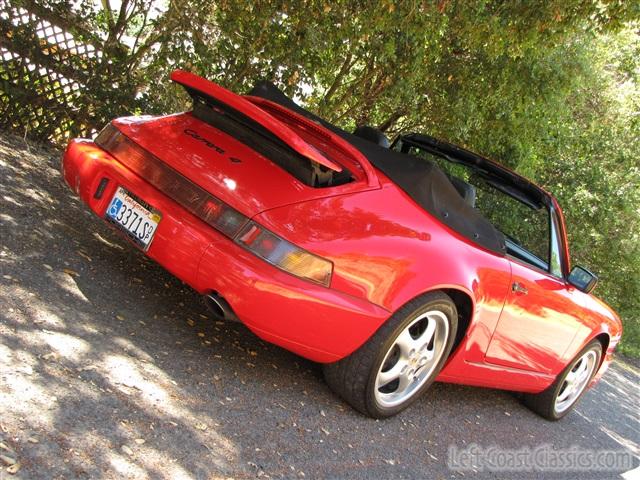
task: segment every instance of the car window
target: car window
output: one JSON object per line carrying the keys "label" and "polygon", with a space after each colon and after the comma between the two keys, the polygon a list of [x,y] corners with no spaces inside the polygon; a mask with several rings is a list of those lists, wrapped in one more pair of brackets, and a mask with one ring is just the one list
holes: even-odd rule
{"label": "car window", "polygon": [[480,181],[471,182],[477,188],[476,199],[476,206],[491,223],[507,236],[509,243],[515,243],[517,247],[523,248],[543,262],[535,262],[535,259],[522,259],[546,270],[549,263],[549,242],[550,238],[549,223],[549,215],[546,207],[534,208],[492,187],[485,182]]}
{"label": "car window", "polygon": [[[421,148],[410,146],[408,153],[435,163],[441,168],[448,177],[454,177],[475,186],[475,202],[474,207],[499,230],[507,237],[507,253],[516,258],[546,271],[550,271],[550,260],[551,220],[547,207],[520,200],[507,193],[505,188],[501,188],[499,183],[481,175],[468,166],[437,155]],[[552,262],[553,274],[559,270],[559,255]]]}

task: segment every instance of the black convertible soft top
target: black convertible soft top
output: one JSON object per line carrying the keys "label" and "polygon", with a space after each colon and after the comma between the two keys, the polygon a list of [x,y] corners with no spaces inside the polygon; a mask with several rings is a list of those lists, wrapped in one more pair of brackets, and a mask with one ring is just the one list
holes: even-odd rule
{"label": "black convertible soft top", "polygon": [[256,84],[248,95],[261,97],[279,104],[319,123],[343,138],[355,147],[369,160],[372,165],[380,170],[412,198],[417,204],[455,231],[486,249],[502,255],[506,253],[505,238],[478,210],[466,203],[447,177],[434,163],[403,153],[387,149],[367,140],[349,133],[327,122],[296,104],[272,83],[263,81]]}

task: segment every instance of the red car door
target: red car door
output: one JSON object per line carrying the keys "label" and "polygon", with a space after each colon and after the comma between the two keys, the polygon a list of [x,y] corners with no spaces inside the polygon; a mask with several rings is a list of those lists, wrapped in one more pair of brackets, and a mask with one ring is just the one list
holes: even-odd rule
{"label": "red car door", "polygon": [[514,260],[510,260],[512,268],[512,286],[486,354],[486,362],[539,372],[550,373],[555,371],[561,358],[577,332],[578,326],[579,307],[576,303],[579,297],[575,289],[569,288],[563,280]]}
{"label": "red car door", "polygon": [[547,257],[542,265],[534,266],[531,261],[540,259],[519,245],[512,245],[512,252],[517,256],[519,251],[520,257],[508,256],[512,269],[512,284],[497,325],[485,356],[485,360],[490,363],[545,373],[557,373],[560,368],[560,361],[577,333],[583,309],[581,293],[564,280],[564,273],[568,270],[567,253],[561,240],[564,236],[559,216],[553,207],[548,212]]}

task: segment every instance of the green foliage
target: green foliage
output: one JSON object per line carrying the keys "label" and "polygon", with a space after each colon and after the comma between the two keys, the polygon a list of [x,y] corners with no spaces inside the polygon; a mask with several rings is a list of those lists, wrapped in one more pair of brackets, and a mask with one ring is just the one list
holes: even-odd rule
{"label": "green foliage", "polygon": [[640,352],[640,145],[640,91],[638,82],[640,78],[640,36],[635,25],[616,34],[605,35],[593,40],[583,56],[584,67],[583,79],[569,97],[566,106],[569,117],[558,134],[558,140],[546,146],[547,158],[538,167],[535,176],[550,190],[554,192],[565,207],[574,262],[592,266],[600,275],[599,295],[616,308],[625,322],[625,334],[622,350],[638,356]]}
{"label": "green foliage", "polygon": [[114,116],[130,112],[163,113],[187,107],[186,97],[166,79],[173,68],[189,69],[242,93],[258,79],[270,79],[317,113],[348,129],[364,124],[378,126],[390,134],[421,130],[487,155],[533,179],[558,196],[565,209],[574,261],[600,273],[599,294],[620,312],[626,327],[622,350],[640,355],[640,152],[639,78],[640,74],[640,3],[623,0],[511,0],[368,1],[360,0],[301,0],[297,2],[259,0],[252,2],[190,0],[123,0],[115,9],[107,0],[97,3],[92,0],[14,0],[28,8],[52,10],[69,29],[106,52],[104,58],[87,73],[89,94],[78,104],[80,111],[88,111],[96,129]]}

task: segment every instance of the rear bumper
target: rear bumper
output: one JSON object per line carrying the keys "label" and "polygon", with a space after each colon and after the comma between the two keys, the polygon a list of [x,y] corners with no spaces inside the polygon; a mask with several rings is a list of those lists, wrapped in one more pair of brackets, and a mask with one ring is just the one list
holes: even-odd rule
{"label": "rear bumper", "polygon": [[[162,212],[162,218],[150,247],[145,253],[173,274],[202,294],[215,291],[227,300],[241,321],[260,337],[312,360],[325,363],[338,360],[351,353],[366,341],[390,315],[388,311],[367,301],[298,279],[261,260],[218,233],[132,172],[89,140],[72,140],[63,156],[62,171],[65,181],[98,217],[104,218],[105,211],[118,186],[122,186]],[[101,180],[106,178],[108,182],[100,198],[95,197]]]}

